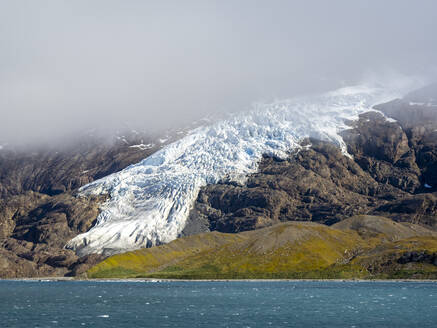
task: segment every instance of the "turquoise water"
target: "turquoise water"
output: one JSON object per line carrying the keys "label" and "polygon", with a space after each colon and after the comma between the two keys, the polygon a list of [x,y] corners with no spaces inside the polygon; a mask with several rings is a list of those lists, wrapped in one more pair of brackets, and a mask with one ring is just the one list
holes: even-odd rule
{"label": "turquoise water", "polygon": [[0,327],[183,327],[437,327],[437,282],[284,282],[280,281],[264,282],[137,282],[84,282],[66,281],[58,282],[12,281],[2,280],[0,284]]}

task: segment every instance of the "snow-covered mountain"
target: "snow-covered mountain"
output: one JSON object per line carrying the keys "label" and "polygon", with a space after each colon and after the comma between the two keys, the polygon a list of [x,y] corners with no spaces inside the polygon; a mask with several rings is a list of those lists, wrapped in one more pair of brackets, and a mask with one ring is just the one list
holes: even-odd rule
{"label": "snow-covered mountain", "polygon": [[231,118],[195,129],[185,137],[167,146],[140,162],[121,171],[86,185],[80,189],[82,195],[91,195],[108,194],[109,198],[103,206],[95,226],[87,232],[79,235],[70,241],[65,247],[76,250],[79,255],[94,253],[110,254],[168,242],[176,239],[184,227],[191,207],[196,198],[201,187],[225,179],[240,180],[257,169],[257,165],[263,154],[285,158],[290,150],[299,147],[299,143],[303,138],[312,137],[336,143],[346,155],[346,147],[339,132],[347,128],[345,121],[357,118],[360,113],[370,110],[373,105],[385,102],[401,96],[408,90],[410,86],[394,87],[378,87],[361,85],[341,89],[316,96],[298,98],[266,104],[258,104],[250,111],[236,114]]}

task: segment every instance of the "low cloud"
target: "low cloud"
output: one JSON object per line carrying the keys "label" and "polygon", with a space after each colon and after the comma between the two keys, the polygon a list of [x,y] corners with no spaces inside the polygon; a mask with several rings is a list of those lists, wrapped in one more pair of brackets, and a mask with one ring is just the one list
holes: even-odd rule
{"label": "low cloud", "polygon": [[308,1],[297,3],[289,1],[101,1],[0,1],[0,142],[16,143],[52,140],[93,128],[111,131],[124,126],[153,131],[188,122],[212,113],[245,109],[253,102],[323,91],[358,82],[367,76],[397,72],[401,74],[429,77],[437,71],[437,44],[435,40],[437,5],[435,1]]}

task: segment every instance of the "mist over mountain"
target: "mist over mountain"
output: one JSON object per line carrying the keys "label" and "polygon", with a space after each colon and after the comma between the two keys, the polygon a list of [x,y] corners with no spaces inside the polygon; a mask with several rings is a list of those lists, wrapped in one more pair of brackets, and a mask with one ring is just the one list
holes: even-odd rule
{"label": "mist over mountain", "polygon": [[159,131],[219,112],[247,110],[253,102],[269,102],[308,93],[317,93],[359,83],[365,80],[378,80],[400,75],[415,76],[427,81],[435,75],[437,63],[435,38],[432,32],[437,30],[435,15],[437,7],[434,1],[411,2],[407,1],[306,1],[302,3],[283,1],[208,1],[160,2],[79,1],[65,2],[45,0],[41,1],[0,1],[0,143],[49,143],[94,129],[111,132],[126,126],[144,131]]}
{"label": "mist over mountain", "polygon": [[323,1],[152,1],[80,0],[0,1],[0,278],[72,276],[84,278],[138,277],[209,278],[406,278],[437,279],[437,86],[436,1]]}

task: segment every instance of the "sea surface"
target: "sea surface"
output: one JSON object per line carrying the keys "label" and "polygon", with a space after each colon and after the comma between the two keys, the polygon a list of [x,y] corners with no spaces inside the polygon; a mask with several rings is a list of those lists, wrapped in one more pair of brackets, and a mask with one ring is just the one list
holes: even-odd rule
{"label": "sea surface", "polygon": [[0,285],[0,327],[7,327],[159,327],[437,327],[437,282],[366,282],[268,281],[194,282],[62,281],[23,281],[1,280]]}

